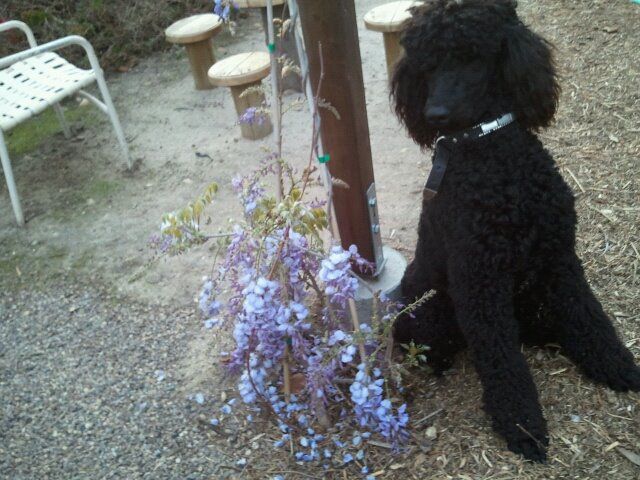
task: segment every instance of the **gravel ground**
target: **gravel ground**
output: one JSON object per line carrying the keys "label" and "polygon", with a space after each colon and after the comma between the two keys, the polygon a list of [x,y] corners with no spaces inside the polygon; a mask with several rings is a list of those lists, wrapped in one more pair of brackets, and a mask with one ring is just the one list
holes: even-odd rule
{"label": "gravel ground", "polygon": [[216,471],[221,455],[199,430],[198,414],[206,407],[188,399],[188,393],[181,390],[179,356],[183,354],[194,331],[198,332],[200,323],[192,311],[177,311],[140,304],[111,294],[98,287],[63,278],[51,286],[25,289],[0,295],[0,395],[2,399],[0,429],[0,477],[14,479],[43,478],[171,478],[175,479],[222,478]]}

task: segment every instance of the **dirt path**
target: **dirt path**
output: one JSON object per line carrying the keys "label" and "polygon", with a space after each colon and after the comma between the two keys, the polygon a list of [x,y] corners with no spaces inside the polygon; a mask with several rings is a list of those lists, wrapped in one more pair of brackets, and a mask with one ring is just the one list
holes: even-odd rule
{"label": "dirt path", "polygon": [[[41,147],[13,161],[28,221],[25,230],[15,228],[4,183],[0,187],[0,393],[5,402],[1,423],[0,472],[15,478],[217,478],[237,471],[217,469],[221,462],[233,466],[236,458],[222,456],[241,443],[235,432],[216,434],[199,426],[198,416],[213,410],[213,404],[199,406],[185,397],[201,390],[208,398],[220,396],[207,348],[209,341],[192,312],[200,277],[209,271],[211,252],[205,248],[148,265],[147,237],[157,231],[162,213],[181,207],[213,179],[222,186],[211,229],[229,230],[227,219],[239,213],[228,183],[237,172],[249,170],[265,156],[260,143],[241,140],[228,90],[194,91],[183,50],[177,49],[147,59],[129,73],[108,79],[136,160],[135,171],[126,173],[108,123],[94,120],[68,144],[59,133]],[[557,124],[542,136],[577,195],[580,252],[592,284],[637,357],[640,353],[640,246],[639,233],[640,77],[638,56],[640,7],[628,1],[522,0],[520,10],[524,19],[556,44],[564,89]],[[479,406],[480,392],[474,372],[462,358],[456,375],[438,381],[428,378],[416,388],[415,414],[440,412],[420,427],[435,426],[439,435],[430,450],[396,458],[397,470],[386,470],[382,478],[396,478],[408,470],[423,478],[594,478],[629,479],[639,477],[640,470],[612,444],[640,453],[640,401],[637,395],[617,395],[586,382],[564,358],[547,351],[528,351],[552,436],[549,466],[527,466],[508,452],[492,432]],[[414,244],[420,193],[430,160],[413,145],[390,114],[381,36],[361,28],[361,48],[384,241],[410,256]],[[290,112],[285,124],[287,156],[298,165],[306,158],[309,133],[308,114],[304,108]],[[245,20],[236,38],[222,37],[217,54],[221,57],[250,49],[264,49],[258,16]],[[257,457],[241,478],[264,478],[266,460]],[[385,0],[357,0],[360,21],[367,10]],[[299,468],[284,457],[267,459],[285,469]],[[154,371],[165,370],[166,379],[158,383]],[[265,437],[256,447],[268,451]]]}

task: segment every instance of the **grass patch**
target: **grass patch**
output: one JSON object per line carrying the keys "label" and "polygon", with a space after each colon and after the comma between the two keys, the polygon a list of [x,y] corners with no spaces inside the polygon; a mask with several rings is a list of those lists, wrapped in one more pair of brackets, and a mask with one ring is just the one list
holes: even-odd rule
{"label": "grass patch", "polygon": [[[37,149],[49,138],[58,133],[63,131],[53,108],[48,108],[40,114],[17,126],[9,132],[6,136],[8,150],[11,157],[24,155]],[[74,103],[69,102],[69,107],[64,109],[65,116],[67,123],[71,126],[80,121],[85,125],[89,125],[98,122],[98,117],[94,108],[88,107],[80,107]]]}
{"label": "grass patch", "polygon": [[69,189],[59,198],[54,207],[46,211],[51,218],[57,222],[72,222],[82,217],[81,212],[85,210],[94,208],[93,205],[99,205],[116,193],[121,190],[123,186],[120,182],[102,179],[91,179],[84,184],[82,189]]}
{"label": "grass patch", "polygon": [[95,257],[95,252],[93,248],[83,250],[79,256],[75,257],[72,261],[71,266],[73,270],[84,270],[94,261]]}
{"label": "grass patch", "polygon": [[121,185],[117,182],[100,179],[89,183],[86,189],[83,193],[83,196],[87,198],[91,198],[95,200],[98,200],[106,198],[120,189]]}
{"label": "grass patch", "polygon": [[66,258],[69,254],[69,250],[66,246],[58,245],[53,245],[49,247],[48,246],[45,256],[50,259],[62,259]]}
{"label": "grass patch", "polygon": [[13,253],[4,257],[0,257],[0,276],[7,278],[12,278],[16,276],[17,272],[16,267],[26,262],[26,256],[22,254]]}

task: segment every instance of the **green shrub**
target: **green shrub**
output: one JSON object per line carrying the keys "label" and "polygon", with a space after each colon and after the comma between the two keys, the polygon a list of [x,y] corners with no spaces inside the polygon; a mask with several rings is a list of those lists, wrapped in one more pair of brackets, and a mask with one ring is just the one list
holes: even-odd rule
{"label": "green shrub", "polygon": [[[164,39],[164,29],[174,21],[191,14],[212,11],[213,0],[19,0],[1,0],[0,5],[0,20],[22,20],[32,28],[38,42],[42,43],[73,34],[85,36],[92,44],[100,58],[103,68],[115,69],[131,65],[139,58],[170,46]],[[0,57],[25,48],[26,43],[19,33],[4,35],[0,40]],[[71,60],[78,61],[84,56],[82,51],[70,48],[64,55]]]}

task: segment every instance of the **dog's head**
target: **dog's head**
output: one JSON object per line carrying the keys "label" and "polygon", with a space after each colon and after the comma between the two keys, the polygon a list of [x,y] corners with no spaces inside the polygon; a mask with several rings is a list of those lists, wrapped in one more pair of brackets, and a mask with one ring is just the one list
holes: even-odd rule
{"label": "dog's head", "polygon": [[417,143],[424,147],[431,146],[439,135],[466,128],[503,113],[513,112],[522,127],[533,130],[545,127],[551,122],[557,108],[559,89],[550,44],[525,26],[516,15],[516,0],[428,0],[425,4],[412,9],[412,18],[408,23],[401,42],[406,53],[396,66],[391,83],[391,92],[397,114]]}

